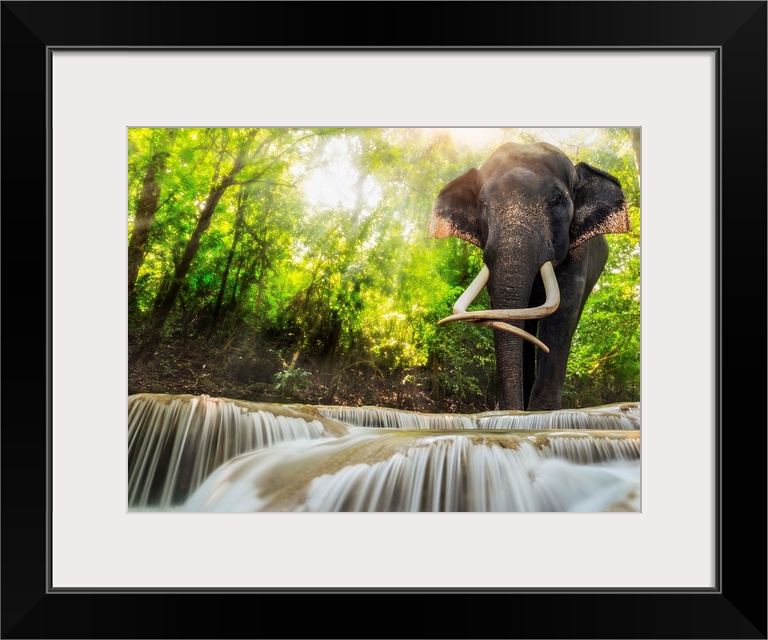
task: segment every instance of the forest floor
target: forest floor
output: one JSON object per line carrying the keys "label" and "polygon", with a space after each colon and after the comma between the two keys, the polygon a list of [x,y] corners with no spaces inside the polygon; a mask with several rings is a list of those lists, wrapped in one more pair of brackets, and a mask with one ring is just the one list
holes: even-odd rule
{"label": "forest floor", "polygon": [[[164,342],[144,365],[130,364],[128,374],[128,394],[159,393],[204,395],[257,402],[295,403],[315,405],[376,406],[423,412],[467,412],[467,408],[454,406],[450,402],[433,400],[430,395],[429,372],[416,370],[405,376],[389,379],[378,371],[352,368],[342,372],[323,373],[309,361],[296,360],[293,367],[272,350],[265,348],[256,356],[253,349],[209,347],[204,342]],[[289,370],[282,380],[277,374]]]}

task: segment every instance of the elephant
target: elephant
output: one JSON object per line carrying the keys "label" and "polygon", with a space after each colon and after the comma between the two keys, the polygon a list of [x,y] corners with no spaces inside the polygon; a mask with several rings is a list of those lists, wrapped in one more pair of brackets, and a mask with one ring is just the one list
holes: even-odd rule
{"label": "elephant", "polygon": [[[493,327],[497,383],[497,410],[547,411],[561,409],[563,388],[572,339],[587,300],[608,260],[608,243],[604,234],[630,232],[630,223],[624,191],[617,177],[583,162],[574,164],[563,151],[545,142],[530,144],[505,143],[496,149],[478,169],[473,168],[447,183],[438,193],[427,225],[430,238],[458,237],[483,249],[484,267],[453,307],[453,314],[437,322],[438,326],[458,320]],[[467,308],[484,286],[488,287],[491,309],[468,312]]]}

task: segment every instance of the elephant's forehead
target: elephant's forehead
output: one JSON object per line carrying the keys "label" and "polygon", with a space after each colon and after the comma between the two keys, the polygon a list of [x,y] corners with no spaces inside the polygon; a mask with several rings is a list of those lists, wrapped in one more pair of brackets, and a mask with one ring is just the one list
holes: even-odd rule
{"label": "elephant's forehead", "polygon": [[544,177],[554,177],[562,181],[570,187],[575,183],[575,170],[573,164],[563,152],[552,146],[545,143],[526,145],[508,143],[498,148],[483,164],[479,170],[481,182],[484,183],[493,178],[498,178],[517,167],[526,169],[534,174]]}

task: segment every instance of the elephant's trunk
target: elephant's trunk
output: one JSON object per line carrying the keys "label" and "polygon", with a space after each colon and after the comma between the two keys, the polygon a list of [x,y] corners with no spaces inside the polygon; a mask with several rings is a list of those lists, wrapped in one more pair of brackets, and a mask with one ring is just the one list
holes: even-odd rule
{"label": "elephant's trunk", "polygon": [[[525,320],[545,317],[551,314],[558,308],[560,300],[559,289],[551,262],[545,262],[540,271],[546,294],[546,301],[538,307],[528,308],[533,278],[530,274],[515,274],[514,278],[503,277],[497,273],[494,279],[485,265],[472,283],[457,301],[453,308],[454,314],[439,321],[438,325],[454,321],[467,321],[488,326],[494,329],[499,401],[499,409],[524,410],[523,359],[523,347],[521,338],[530,342],[549,353],[548,347],[522,328]],[[466,312],[467,308],[482,289],[488,282],[493,306],[493,310]]]}
{"label": "elephant's trunk", "polygon": [[[524,410],[524,392],[523,341],[510,333],[502,331],[494,331],[494,338],[496,361],[498,408],[502,410]],[[515,320],[513,326],[522,325],[522,321]]]}
{"label": "elephant's trunk", "polygon": [[[526,310],[529,305],[532,290],[539,268],[533,259],[523,259],[518,262],[505,261],[503,252],[495,254],[493,262],[489,262],[490,274],[488,284],[488,290],[492,308],[491,313],[496,316],[505,310]],[[495,330],[494,335],[497,379],[497,389],[499,408],[503,410],[524,410],[524,355],[523,340],[512,332]],[[525,318],[506,319],[507,326],[514,327],[516,333],[523,332]],[[516,247],[517,255],[521,255],[522,251],[521,247]]]}
{"label": "elephant's trunk", "polygon": [[537,338],[521,328],[518,323],[509,324],[510,320],[542,318],[552,314],[559,307],[560,297],[559,289],[551,262],[546,262],[541,268],[541,274],[546,294],[546,301],[541,305],[534,308],[497,309],[485,311],[479,311],[467,312],[467,308],[483,288],[489,279],[490,272],[485,264],[478,275],[453,306],[454,315],[442,319],[436,324],[440,325],[454,321],[465,321],[474,322],[516,335],[534,344],[548,353],[550,349]]}

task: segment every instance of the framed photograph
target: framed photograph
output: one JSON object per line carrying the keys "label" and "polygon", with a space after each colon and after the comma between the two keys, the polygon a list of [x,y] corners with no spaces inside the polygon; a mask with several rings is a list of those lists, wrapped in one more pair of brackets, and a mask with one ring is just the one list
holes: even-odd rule
{"label": "framed photograph", "polygon": [[[756,377],[741,373],[763,334],[725,324],[725,309],[749,311],[752,279],[765,272],[765,206],[745,198],[766,191],[766,2],[446,4],[439,34],[420,21],[403,23],[384,3],[3,3],[6,236],[14,264],[33,269],[31,277],[5,276],[7,337],[35,324],[41,360],[14,357],[5,404],[23,406],[3,428],[3,637],[243,637],[239,603],[256,609],[260,636],[765,638],[765,432],[753,426]],[[574,288],[562,266],[603,237],[641,229],[627,246],[610,243],[611,257],[584,307],[570,355],[584,375],[567,377],[554,406],[535,385],[512,385],[485,362],[507,358],[487,325],[556,352],[561,333],[541,315],[538,335],[494,281],[507,240],[494,226],[498,193],[530,194],[545,193],[548,236],[537,251],[531,307],[552,303],[543,262],[552,261],[566,310]],[[488,482],[411,497],[392,477],[413,477],[422,450],[421,470],[436,468],[432,439],[406,420],[440,419],[440,434],[462,419],[467,448],[492,437],[515,466],[533,489],[502,498]],[[567,435],[604,452],[600,464],[522,463],[522,451],[565,436],[548,422],[532,435],[492,435],[491,420],[550,413],[629,421],[643,412],[618,436]],[[407,605],[425,629],[402,632],[411,622],[386,614],[373,633],[311,615],[287,622],[280,607],[296,605],[327,615],[327,604],[358,607],[352,594],[391,611],[392,597]],[[587,345],[619,340],[640,354],[612,370],[636,396],[613,396]],[[246,416],[259,443],[206,449],[205,420],[223,427]],[[474,596],[503,608],[491,621],[441,614],[447,599]],[[342,7],[355,22],[378,25],[371,42],[358,42],[340,27],[314,28]],[[508,25],[539,24],[554,15],[580,33],[528,32]],[[578,218],[580,208],[606,216],[558,235],[556,220]],[[494,15],[487,34],[465,28],[478,6]],[[466,343],[472,346],[476,367],[449,368]],[[32,236],[44,247],[33,260],[15,249]],[[199,470],[184,459],[197,446],[212,457]],[[411,453],[393,462],[390,442],[409,439]],[[45,281],[45,304],[33,315],[27,303]],[[605,317],[627,321],[609,336],[599,331]],[[588,472],[596,490],[572,497]],[[628,290],[626,307],[604,292]],[[216,616],[189,616],[199,603]],[[492,463],[475,456],[485,479]],[[471,194],[472,217],[458,213]]]}
{"label": "framed photograph", "polygon": [[[321,127],[132,127],[128,129],[128,510],[133,513],[426,513],[640,513],[640,184],[641,132],[639,128]],[[272,67],[288,63],[290,76],[309,60],[272,57]]]}

